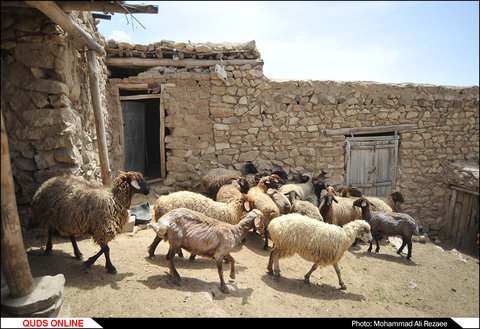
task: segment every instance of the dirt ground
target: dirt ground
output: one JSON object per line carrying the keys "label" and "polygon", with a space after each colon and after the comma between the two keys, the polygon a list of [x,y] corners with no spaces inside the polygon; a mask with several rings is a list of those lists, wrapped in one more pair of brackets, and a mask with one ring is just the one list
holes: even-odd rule
{"label": "dirt ground", "polygon": [[[257,233],[249,232],[245,243],[239,243],[232,253],[236,261],[236,280],[229,280],[230,264],[224,264],[224,276],[231,293],[223,294],[219,288],[219,279],[215,264],[212,260],[198,257],[193,263],[188,260],[189,253],[185,252],[186,259],[176,258],[176,267],[183,280],[182,286],[176,286],[171,281],[165,259],[168,243],[161,242],[156,251],[156,259],[148,259],[146,249],[154,238],[152,229],[138,230],[135,235],[124,233],[116,237],[110,244],[112,262],[117,268],[118,274],[108,274],[104,268],[105,260],[102,255],[91,268],[85,269],[81,261],[75,260],[69,239],[54,236],[53,256],[44,256],[46,235],[31,231],[24,234],[24,241],[33,276],[65,274],[65,299],[58,317],[417,317],[479,317],[479,269],[478,258],[444,249],[430,242],[424,243],[414,242],[411,262],[405,259],[405,254],[397,255],[393,246],[386,240],[382,241],[380,253],[367,253],[367,245],[363,243],[349,249],[339,263],[347,290],[340,290],[335,272],[332,266],[317,269],[312,275],[310,285],[303,283],[303,277],[313,264],[298,256],[281,260],[280,267],[282,276],[277,278],[266,273],[269,251],[262,250],[263,240]],[[88,238],[78,240],[79,247],[86,259],[100,249]]]}

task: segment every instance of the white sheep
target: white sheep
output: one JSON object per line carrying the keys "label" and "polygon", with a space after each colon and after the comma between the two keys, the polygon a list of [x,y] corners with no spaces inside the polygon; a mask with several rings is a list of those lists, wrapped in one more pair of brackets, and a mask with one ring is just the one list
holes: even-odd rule
{"label": "white sheep", "polygon": [[[347,289],[341,278],[338,262],[341,258],[346,250],[350,247],[357,237],[367,242],[372,241],[372,236],[370,232],[370,226],[365,220],[356,220],[345,225],[343,228],[336,225],[328,224],[309,217],[296,214],[288,214],[276,218],[270,222],[269,229],[269,233],[274,245],[269,258],[267,269],[269,274],[280,276],[279,259],[292,256],[296,253],[306,259],[315,262],[310,270],[304,277],[305,283],[310,283],[309,277],[315,269],[319,266],[333,265],[338,277],[341,289]],[[273,271],[273,265],[276,267]]]}
{"label": "white sheep", "polygon": [[[156,221],[162,216],[173,209],[180,208],[185,208],[200,212],[212,218],[217,219],[232,224],[237,224],[245,214],[253,209],[255,204],[252,198],[244,194],[238,199],[229,203],[226,203],[215,201],[201,194],[189,191],[179,191],[167,195],[163,195],[158,198],[154,206],[154,221]],[[149,256],[153,258],[156,247],[161,240],[161,238],[157,236],[148,249]]]}
{"label": "white sheep", "polygon": [[282,193],[276,189],[270,187],[267,191],[267,195],[270,196],[277,206],[279,208],[280,214],[285,214],[290,213],[291,207],[291,203],[289,199]]}
{"label": "white sheep", "polygon": [[319,209],[321,215],[326,223],[342,226],[351,221],[362,218],[361,215],[361,210],[358,208],[353,206],[353,200],[349,198],[336,197],[329,193],[328,193],[321,197],[321,201]]}
{"label": "white sheep", "polygon": [[237,170],[228,169],[224,168],[213,168],[215,169],[211,169],[202,179],[202,182],[206,190],[208,191],[208,187],[212,179],[221,175],[225,175],[225,174],[237,176],[241,176],[241,172]]}
{"label": "white sheep", "polygon": [[282,185],[279,189],[280,192],[286,195],[287,194],[291,192],[289,191],[294,191],[297,193],[301,200],[308,200],[312,198],[314,190],[314,186],[313,182],[310,178],[309,176],[304,174],[302,177],[305,182],[299,183],[293,183]]}
{"label": "white sheep", "polygon": [[319,220],[324,221],[320,213],[319,208],[315,206],[311,203],[307,201],[301,200],[298,195],[295,191],[291,191],[288,195],[288,199],[291,203],[291,207],[290,212],[292,213],[296,213],[313,218]]}
{"label": "white sheep", "polygon": [[222,262],[225,259],[229,260],[231,265],[230,278],[235,280],[235,271],[234,267],[235,261],[230,253],[233,249],[245,236],[249,230],[255,228],[263,231],[263,216],[260,211],[255,209],[247,214],[240,222],[234,225],[211,218],[201,213],[185,208],[179,208],[168,212],[159,219],[157,223],[152,223],[148,224],[156,233],[159,238],[169,242],[169,250],[166,256],[166,260],[172,277],[175,284],[179,285],[181,281],[180,277],[174,266],[174,255],[182,248],[191,253],[214,259],[216,263],[220,280],[221,291],[228,294],[228,289],[224,281],[223,275]]}
{"label": "white sheep", "polygon": [[62,235],[70,237],[73,246],[76,259],[83,260],[83,256],[78,248],[75,237],[88,235],[92,236],[94,242],[100,246],[100,251],[95,255],[91,257],[84,263],[87,267],[91,265],[103,254],[105,255],[107,272],[112,274],[116,273],[116,268],[111,264],[108,244],[117,234],[122,232],[123,228],[128,221],[129,216],[127,211],[130,207],[132,198],[135,193],[142,193],[147,195],[149,191],[148,186],[141,173],[135,172],[121,173],[113,182],[113,186],[110,193],[104,186],[87,181],[83,178],[70,175],[53,177],[42,184],[33,196],[32,203],[32,226],[38,225],[49,232],[45,253],[50,254],[52,250],[52,240],[53,232],[57,231]]}
{"label": "white sheep", "polygon": [[[265,217],[264,219],[268,228],[268,223],[274,218],[280,216],[280,211],[278,207],[272,199],[267,193],[268,188],[277,188],[279,180],[278,175],[269,175],[271,176],[262,177],[257,185],[251,188],[250,189],[247,194],[249,196],[255,200],[255,208],[261,211]],[[265,237],[264,250],[268,249],[268,229],[265,233]]]}

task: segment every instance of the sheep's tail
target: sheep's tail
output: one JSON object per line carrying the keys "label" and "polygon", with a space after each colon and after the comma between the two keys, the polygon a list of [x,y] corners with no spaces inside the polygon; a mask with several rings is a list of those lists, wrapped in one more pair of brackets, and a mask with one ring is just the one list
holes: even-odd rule
{"label": "sheep's tail", "polygon": [[415,223],[414,224],[414,229],[413,234],[417,236],[420,236],[419,229],[418,225]]}
{"label": "sheep's tail", "polygon": [[159,221],[155,223],[151,223],[147,224],[147,227],[151,227],[156,233],[159,236],[164,240],[166,241],[167,239],[167,231],[170,226],[169,222],[165,221]]}

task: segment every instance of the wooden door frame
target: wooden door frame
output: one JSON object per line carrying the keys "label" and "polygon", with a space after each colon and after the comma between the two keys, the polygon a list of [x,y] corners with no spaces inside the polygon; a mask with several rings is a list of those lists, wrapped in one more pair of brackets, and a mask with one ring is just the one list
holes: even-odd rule
{"label": "wooden door frame", "polygon": [[371,140],[381,140],[386,138],[393,139],[393,147],[394,151],[393,160],[393,173],[391,186],[393,191],[396,187],[396,181],[398,158],[398,149],[400,136],[395,128],[394,135],[370,136],[354,136],[353,133],[348,137],[345,138],[345,145],[346,143],[345,151],[346,175],[345,179],[345,183],[346,187],[350,187],[351,183],[350,182],[351,177],[350,176],[351,157],[352,145],[355,145],[356,140],[362,141]]}
{"label": "wooden door frame", "polygon": [[[120,104],[121,106],[121,101],[130,100],[158,99],[159,99],[160,125],[160,158],[161,174],[160,178],[153,179],[148,181],[148,183],[153,183],[162,180],[166,179],[166,168],[165,145],[165,113],[163,97],[164,86],[162,83],[161,88],[161,94],[144,94],[125,96],[119,96]],[[124,137],[122,132],[120,136],[123,152],[123,164],[125,169],[125,142]],[[123,115],[118,115],[121,121],[122,130],[124,126]],[[122,108],[120,105],[120,109],[122,112]]]}

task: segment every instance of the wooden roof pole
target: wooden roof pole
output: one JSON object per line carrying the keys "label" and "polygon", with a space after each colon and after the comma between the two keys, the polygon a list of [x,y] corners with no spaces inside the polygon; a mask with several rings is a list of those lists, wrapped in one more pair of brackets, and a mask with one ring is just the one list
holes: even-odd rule
{"label": "wooden roof pole", "polygon": [[52,1],[24,1],[29,5],[39,10],[61,27],[67,32],[71,34],[76,39],[82,42],[86,45],[88,49],[92,49],[100,55],[105,55],[105,51],[103,47],[96,42],[92,37],[92,36],[85,32],[78,24],[73,21],[69,15],[68,15]]}
{"label": "wooden roof pole", "polygon": [[104,186],[111,186],[111,179],[105,131],[103,113],[101,103],[101,99],[98,80],[97,77],[97,69],[95,51],[92,49],[88,49],[87,54],[89,71],[90,89],[95,120],[95,124],[97,139],[97,143],[100,163],[102,180]]}
{"label": "wooden roof pole", "polygon": [[2,112],[1,117],[1,267],[6,279],[9,290],[12,297],[22,297],[31,293],[35,288],[35,286],[24,247],[23,240],[16,202],[7,137]]}

